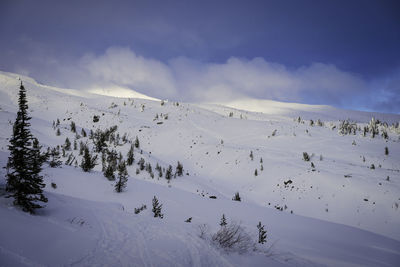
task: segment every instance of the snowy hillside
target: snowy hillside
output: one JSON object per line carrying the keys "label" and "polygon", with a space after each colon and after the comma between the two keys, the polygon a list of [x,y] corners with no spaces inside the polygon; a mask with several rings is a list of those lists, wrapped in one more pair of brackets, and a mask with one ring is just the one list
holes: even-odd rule
{"label": "snowy hillside", "polygon": [[[32,79],[14,74],[0,72],[0,166],[6,166],[8,154],[8,143],[17,109],[17,95],[21,77],[26,88],[33,135],[39,139],[44,151],[58,147],[63,150],[60,167],[52,168],[45,162],[43,171],[49,203],[35,215],[29,215],[14,207],[11,199],[0,197],[0,266],[264,266],[398,266],[400,260],[400,115],[341,110],[332,107],[282,103],[266,100],[244,100],[230,103],[196,104],[162,101],[119,87],[119,97],[111,97],[117,92],[106,89],[91,89],[84,91],[56,88],[39,84]],[[134,164],[128,167],[129,178],[127,186],[121,194],[114,191],[115,182],[103,175],[102,166],[110,163],[107,157],[102,163],[102,153],[95,153],[96,147],[90,134],[104,134],[108,129],[113,137],[105,142],[108,150],[125,157],[137,138],[140,143],[134,150]],[[211,237],[219,230],[222,213],[229,223],[235,222],[253,240],[245,252],[239,249],[225,250]],[[82,158],[79,151],[82,144],[86,144],[97,157],[97,165],[91,172],[83,172],[79,165]],[[164,218],[153,218],[152,201],[154,196],[161,202]],[[261,221],[267,231],[267,244],[257,244],[258,231],[256,226]],[[166,180],[165,175],[170,164],[174,175],[178,160],[183,166],[183,175]],[[0,172],[0,195],[5,195],[4,187],[6,170],[2,168]],[[70,149],[65,149],[66,137],[72,142]],[[147,208],[137,214],[135,210],[144,204]],[[237,191],[242,201],[231,200]],[[71,122],[76,123],[76,133],[71,131]]]}

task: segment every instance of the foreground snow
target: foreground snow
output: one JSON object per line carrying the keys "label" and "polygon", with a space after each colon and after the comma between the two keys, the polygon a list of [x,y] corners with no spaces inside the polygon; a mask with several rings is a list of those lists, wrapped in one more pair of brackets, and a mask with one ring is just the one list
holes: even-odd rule
{"label": "foreground snow", "polygon": [[[88,266],[316,266],[397,266],[400,261],[400,216],[398,206],[400,202],[400,153],[399,132],[389,130],[389,139],[364,137],[359,134],[342,136],[332,129],[339,119],[350,118],[362,124],[368,122],[372,115],[390,123],[400,120],[400,115],[376,114],[339,110],[324,106],[311,106],[265,101],[256,103],[245,101],[223,105],[209,104],[198,105],[167,102],[163,105],[144,96],[145,99],[120,99],[84,92],[43,86],[28,78],[22,77],[27,90],[33,133],[45,147],[62,145],[66,137],[75,140],[69,129],[70,120],[74,121],[79,129],[94,130],[117,125],[119,134],[127,133],[130,139],[139,136],[142,152],[135,151],[136,163],[141,157],[154,166],[158,163],[165,167],[180,160],[188,174],[167,183],[164,178],[152,179],[145,172],[135,175],[136,164],[128,169],[130,175],[126,191],[120,194],[114,192],[113,183],[104,178],[99,165],[90,173],[83,173],[80,169],[69,166],[54,169],[46,167],[44,171],[49,201],[47,207],[34,216],[23,213],[11,205],[11,199],[0,198],[0,227],[7,230],[0,231],[0,266],[56,266],[65,265]],[[217,231],[222,213],[231,221],[239,222],[256,242],[257,234],[256,224],[261,220],[268,232],[268,243],[244,254],[225,251],[212,242],[210,236]],[[18,84],[17,75],[2,73],[0,79],[0,165],[5,166],[8,154],[7,146],[16,109]],[[152,218],[151,201],[155,195],[163,205],[164,219]],[[322,119],[326,125],[320,127],[293,121],[298,116],[307,119]],[[56,136],[51,123],[60,118],[62,136]],[[316,169],[302,159],[302,152],[309,152]],[[0,194],[4,194],[5,170],[1,169]],[[230,200],[237,190],[242,197],[242,203]],[[147,209],[137,215],[132,211],[146,203]],[[129,145],[115,147],[125,156]],[[206,236],[200,239],[200,227],[207,230]],[[93,115],[100,115],[100,122],[93,123]],[[384,146],[389,148],[389,155],[384,155]],[[183,222],[190,217],[194,218],[191,223]],[[251,150],[255,156],[252,161],[249,156]],[[57,189],[51,188],[50,183],[56,183]],[[375,171],[369,168],[372,163],[376,166]],[[262,157],[264,171],[260,169]],[[283,207],[283,212],[273,207]],[[289,179],[293,183],[284,185]]]}

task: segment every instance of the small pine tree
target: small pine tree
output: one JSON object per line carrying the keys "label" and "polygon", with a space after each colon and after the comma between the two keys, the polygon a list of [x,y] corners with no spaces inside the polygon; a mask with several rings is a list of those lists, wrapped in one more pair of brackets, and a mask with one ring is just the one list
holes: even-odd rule
{"label": "small pine tree", "polygon": [[268,241],[265,239],[267,238],[267,234],[266,236],[267,231],[265,230],[264,229],[265,226],[261,224],[261,222],[259,222],[259,225],[258,223],[257,227],[259,231],[258,238],[258,243],[263,244]]}
{"label": "small pine tree", "polygon": [[118,166],[118,180],[116,184],[115,185],[115,189],[118,193],[122,192],[125,187],[128,180],[128,173],[126,167],[125,161],[121,161]]}
{"label": "small pine tree", "polygon": [[250,158],[253,162],[254,156],[253,155],[253,151],[251,151],[250,154]]}
{"label": "small pine tree", "polygon": [[264,169],[263,165],[261,163],[260,170],[261,171],[265,170]]}
{"label": "small pine tree", "polygon": [[107,164],[109,165],[105,168],[104,175],[108,180],[113,181],[115,180],[114,170],[111,164]]}
{"label": "small pine tree", "polygon": [[57,127],[56,136],[60,136],[61,134],[59,127],[58,129]]}
{"label": "small pine tree", "polygon": [[170,164],[166,171],[165,175],[165,179],[166,178],[169,183],[172,177],[172,167]]}
{"label": "small pine tree", "polygon": [[84,172],[88,172],[94,168],[97,164],[96,162],[97,158],[97,155],[93,156],[90,154],[89,149],[87,146],[85,146],[84,151],[84,153],[81,164],[81,167]]}
{"label": "small pine tree", "polygon": [[260,164],[264,163],[263,162],[262,156],[260,159]]}
{"label": "small pine tree", "polygon": [[150,163],[146,163],[145,168],[146,171],[151,175],[153,172],[152,167]]}
{"label": "small pine tree", "polygon": [[73,147],[74,150],[77,150],[77,142],[78,141],[74,140]]}
{"label": "small pine tree", "polygon": [[389,155],[389,151],[388,147],[385,147],[385,155]]}
{"label": "small pine tree", "polygon": [[310,157],[307,152],[303,152],[303,160],[305,161],[309,161],[310,159]]}
{"label": "small pine tree", "polygon": [[138,162],[139,168],[141,171],[144,170],[145,166],[145,161],[142,157]]}
{"label": "small pine tree", "polygon": [[156,166],[155,170],[156,169],[158,171],[159,177],[160,179],[163,175],[163,174],[161,166],[157,163]]}
{"label": "small pine tree", "polygon": [[258,176],[258,172],[257,169],[255,169],[254,176]]}
{"label": "small pine tree", "polygon": [[153,206],[152,211],[153,212],[155,219],[156,217],[163,218],[163,214],[161,213],[162,209],[162,204],[160,204],[158,200],[155,195],[152,201],[152,208]]}
{"label": "small pine tree", "polygon": [[178,176],[182,176],[183,174],[183,165],[178,161],[176,169],[176,175]]}
{"label": "small pine tree", "polygon": [[68,151],[71,150],[71,143],[68,137],[67,137],[65,141],[64,148],[64,149]]}
{"label": "small pine tree", "polygon": [[373,164],[371,164],[370,169],[375,169],[375,165]]}
{"label": "small pine tree", "polygon": [[232,200],[237,201],[241,201],[241,196],[240,198],[239,192],[236,192]]}
{"label": "small pine tree", "polygon": [[71,122],[71,126],[70,124],[71,132],[76,133],[76,126],[74,122],[72,120]]}
{"label": "small pine tree", "polygon": [[134,145],[137,149],[138,148],[140,147],[140,143],[138,138],[137,135],[134,143]]}
{"label": "small pine tree", "polygon": [[222,227],[225,227],[223,226],[227,225],[226,218],[224,214],[223,214],[219,225]]}
{"label": "small pine tree", "polygon": [[49,166],[52,168],[60,167],[59,166],[63,163],[60,160],[60,155],[59,151],[55,148],[54,147],[51,151],[50,156]]}
{"label": "small pine tree", "polygon": [[82,127],[81,134],[84,138],[85,136],[86,138],[87,134],[86,132]]}
{"label": "small pine tree", "polygon": [[134,160],[134,147],[135,146],[131,145],[130,149],[127,154],[127,165],[130,166],[133,164]]}

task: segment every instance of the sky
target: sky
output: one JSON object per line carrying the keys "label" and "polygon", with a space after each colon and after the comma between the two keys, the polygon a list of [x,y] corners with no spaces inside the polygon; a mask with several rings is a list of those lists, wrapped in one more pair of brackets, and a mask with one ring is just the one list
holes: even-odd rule
{"label": "sky", "polygon": [[158,98],[194,102],[226,101],[243,98],[269,99],[287,102],[331,105],[342,108],[395,113],[400,114],[400,2],[386,0],[308,1],[296,0],[270,1],[207,1],[151,1],[75,1],[48,1],[0,0],[0,70],[27,75],[42,83],[62,87],[79,89],[106,88],[128,88]]}

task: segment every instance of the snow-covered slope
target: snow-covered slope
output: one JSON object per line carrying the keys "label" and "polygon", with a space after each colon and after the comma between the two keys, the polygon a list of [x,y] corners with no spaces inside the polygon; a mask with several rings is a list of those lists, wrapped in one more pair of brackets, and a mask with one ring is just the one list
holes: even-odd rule
{"label": "snow-covered slope", "polygon": [[[101,160],[92,172],[84,174],[79,167],[50,168],[45,164],[44,173],[49,204],[35,216],[25,214],[11,205],[12,200],[0,198],[0,226],[9,231],[0,231],[0,266],[50,266],[67,265],[88,266],[92,265],[113,266],[311,266],[319,264],[333,266],[396,266],[400,261],[400,128],[379,126],[388,132],[388,138],[362,136],[362,131],[349,135],[338,134],[339,120],[350,118],[362,129],[372,117],[391,123],[400,121],[400,115],[345,111],[326,106],[314,106],[264,101],[244,100],[236,103],[210,104],[164,103],[142,95],[137,98],[117,98],[69,89],[61,89],[38,84],[30,78],[8,73],[0,73],[0,165],[5,166],[8,154],[7,147],[17,107],[17,93],[21,77],[27,90],[29,108],[33,133],[45,148],[64,144],[66,136],[72,141],[77,137],[70,130],[71,120],[77,124],[78,132],[103,129],[117,125],[121,138],[125,133],[127,140],[140,139],[140,149],[135,149],[135,164],[128,167],[129,179],[126,190],[119,194],[114,191],[115,182],[107,180],[101,172]],[[222,213],[231,221],[239,222],[256,242],[258,221],[262,221],[268,232],[268,242],[245,254],[227,253],[212,242],[210,235],[218,230]],[[186,175],[174,178],[169,183],[154,170],[154,179],[144,170],[137,173],[137,162],[142,158],[154,167],[158,164],[163,168],[182,162]],[[163,205],[164,219],[152,218],[151,199],[156,196]],[[108,145],[125,156],[130,144]],[[52,124],[59,118],[61,135],[57,137]],[[310,120],[323,120],[324,126],[310,126]],[[144,203],[148,208],[139,214],[132,212]],[[66,151],[73,156],[80,162],[79,150]],[[0,188],[4,188],[5,170],[1,169]],[[236,191],[242,198],[241,202],[231,200]],[[309,162],[303,160],[303,151],[312,156]],[[91,139],[81,137],[76,142],[85,141],[91,146]],[[206,232],[205,237],[199,238],[200,228]],[[93,122],[93,116],[99,116],[99,122]],[[384,147],[388,147],[389,154],[385,156]],[[192,223],[183,222],[192,216]]]}

